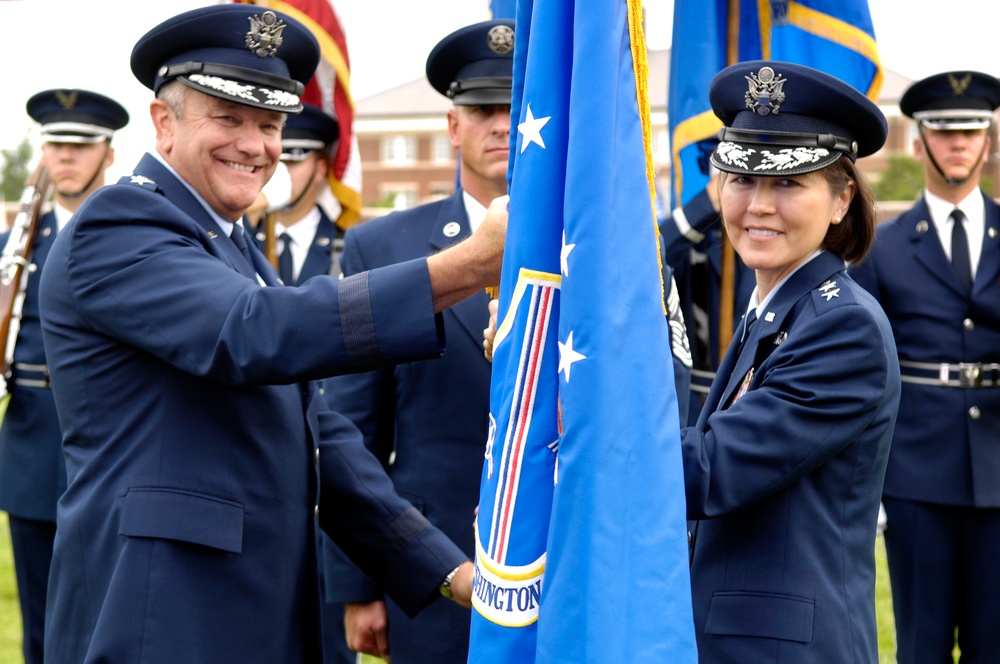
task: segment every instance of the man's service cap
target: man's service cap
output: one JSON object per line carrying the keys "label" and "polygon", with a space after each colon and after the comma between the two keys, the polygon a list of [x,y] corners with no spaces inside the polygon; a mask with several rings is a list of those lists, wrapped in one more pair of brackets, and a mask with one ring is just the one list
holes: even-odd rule
{"label": "man's service cap", "polygon": [[852,160],[872,154],[882,147],[888,134],[886,120],[876,104],[850,85],[826,73],[798,64],[774,61],[750,61],[735,64],[720,71],[712,80],[709,95],[713,110],[725,126],[719,133],[719,143],[711,155],[711,163],[720,171],[753,175],[796,175],[822,169],[845,155]]}
{"label": "man's service cap", "polygon": [[301,161],[311,152],[325,149],[334,144],[339,136],[339,124],[334,116],[311,104],[305,104],[301,113],[288,117],[282,131],[282,148],[281,161]]}
{"label": "man's service cap", "polygon": [[103,95],[80,89],[53,89],[37,93],[28,100],[26,106],[27,114],[41,125],[41,137],[43,141],[62,143],[96,143],[110,139],[115,131],[125,126],[130,119],[126,109],[117,102]]}
{"label": "man's service cap", "polygon": [[182,13],[163,22],[148,32],[136,43],[131,56],[131,68],[138,80],[155,92],[167,81],[177,78],[187,85],[206,94],[248,106],[287,113],[298,113],[302,107],[300,96],[316,70],[320,56],[318,43],[310,31],[298,21],[284,14],[250,4],[226,4],[205,7]]}
{"label": "man's service cap", "polygon": [[510,19],[498,19],[481,22],[461,28],[442,39],[432,50],[426,62],[426,73],[429,83],[440,93],[452,99],[456,105],[511,105],[511,97],[514,39],[514,21]]}
{"label": "man's service cap", "polygon": [[911,84],[900,99],[900,109],[906,116],[931,129],[946,130],[971,130],[988,128],[992,122],[994,110],[1000,105],[1000,81],[990,75],[973,71],[955,71],[936,74]]}

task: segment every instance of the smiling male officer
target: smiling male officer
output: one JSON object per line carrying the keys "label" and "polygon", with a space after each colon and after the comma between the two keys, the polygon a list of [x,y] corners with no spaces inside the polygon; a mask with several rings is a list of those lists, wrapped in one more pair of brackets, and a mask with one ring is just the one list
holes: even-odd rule
{"label": "smiling male officer", "polygon": [[440,587],[447,577],[454,598],[469,603],[472,571],[467,556],[392,489],[391,483],[348,420],[327,409],[312,379],[442,354],[444,340],[439,311],[498,281],[506,222],[505,200],[494,202],[481,228],[467,241],[427,258],[342,279],[321,275],[296,288],[280,287],[276,272],[243,235],[242,218],[279,162],[284,115],[301,111],[300,95],[319,62],[319,45],[307,28],[291,17],[252,5],[232,4],[198,8],[162,22],[138,41],[130,58],[134,75],[157,94],[150,108],[157,149],[141,159],[130,176],[95,193],[54,244],[41,286],[42,323],[56,403],[63,429],[69,488],[60,500],[49,592],[46,661],[139,663],[320,662],[322,654],[315,537],[318,524],[406,609],[414,614],[441,596]]}

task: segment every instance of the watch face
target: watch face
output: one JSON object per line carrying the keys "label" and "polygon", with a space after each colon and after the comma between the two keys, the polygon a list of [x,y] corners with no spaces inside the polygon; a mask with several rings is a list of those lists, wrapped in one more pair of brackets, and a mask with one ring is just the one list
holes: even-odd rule
{"label": "watch face", "polygon": [[445,578],[439,586],[439,590],[442,595],[447,598],[452,599],[453,595],[451,588],[452,582],[459,568],[454,568]]}

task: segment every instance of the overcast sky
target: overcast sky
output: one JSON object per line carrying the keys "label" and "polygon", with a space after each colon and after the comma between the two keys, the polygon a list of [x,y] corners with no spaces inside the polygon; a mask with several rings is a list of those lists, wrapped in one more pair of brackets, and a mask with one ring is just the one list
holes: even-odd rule
{"label": "overcast sky", "polygon": [[[23,109],[27,100],[33,93],[53,87],[78,87],[99,91],[118,100],[129,110],[133,121],[116,135],[117,162],[109,174],[112,180],[127,172],[153,141],[147,109],[152,94],[134,79],[127,63],[133,45],[145,32],[169,16],[214,2],[207,0],[0,0],[0,24],[4,25],[3,92],[0,101],[0,148],[12,149],[27,135],[37,145],[37,130]],[[333,0],[346,34],[352,65],[352,91],[357,100],[423,76],[426,55],[440,38],[464,25],[489,18],[489,0]],[[996,31],[1000,28],[1000,3],[995,0],[951,0],[921,15],[914,0],[869,0],[883,67],[915,79],[945,70],[963,68],[1000,74],[1000,53]],[[647,42],[650,48],[667,48],[670,44],[673,0],[647,0]]]}

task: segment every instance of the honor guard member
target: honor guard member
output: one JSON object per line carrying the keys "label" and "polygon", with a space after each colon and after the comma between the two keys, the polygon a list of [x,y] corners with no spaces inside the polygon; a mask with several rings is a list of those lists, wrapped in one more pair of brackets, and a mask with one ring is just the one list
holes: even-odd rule
{"label": "honor guard member", "polygon": [[[328,392],[336,409],[349,417],[363,432],[366,444],[388,469],[397,491],[408,498],[471,557],[474,552],[472,521],[478,500],[489,413],[490,365],[482,355],[481,336],[489,318],[488,297],[484,290],[445,312],[443,318],[449,342],[444,358],[330,379]],[[447,115],[449,138],[459,157],[460,188],[448,198],[364,222],[347,230],[342,264],[346,276],[432,254],[469,236],[484,218],[489,201],[507,192],[514,21],[500,18],[466,26],[445,37],[432,50],[426,62],[426,75],[433,88],[454,102]],[[412,620],[395,602],[384,600],[381,589],[334,552],[327,556],[326,574],[335,591],[330,597],[346,602],[348,644],[361,652],[391,656],[393,664],[464,664],[468,656],[470,612],[448,603],[438,603]]]}
{"label": "honor guard member", "polygon": [[329,190],[328,174],[339,134],[339,125],[335,117],[313,105],[303,103],[303,111],[296,115],[290,115],[282,131],[282,145],[281,162],[286,165],[291,185],[290,202],[275,213],[273,231],[258,224],[254,238],[263,250],[268,244],[268,233],[273,232],[279,275],[285,285],[295,286],[319,274],[337,276],[341,273],[339,257],[343,250],[343,231],[333,222],[320,202],[322,193]]}
{"label": "honor guard member", "polygon": [[900,380],[891,328],[877,301],[846,274],[847,264],[864,257],[875,235],[874,197],[854,161],[880,149],[887,135],[886,121],[876,105],[849,85],[818,70],[787,62],[753,61],[729,66],[714,77],[708,97],[724,127],[711,162],[723,175],[719,196],[724,227],[733,247],[757,279],[745,316],[722,360],[697,424],[681,431],[688,518],[699,521],[692,533],[691,572],[694,618],[700,664],[731,662],[818,664],[877,661],[874,546],[882,484],[899,400]]}
{"label": "honor guard member", "polygon": [[[39,280],[54,239],[90,194],[105,184],[105,172],[114,162],[113,133],[127,124],[130,116],[120,104],[105,96],[81,89],[54,89],[38,93],[27,101],[27,114],[40,125],[42,144],[41,163],[52,181],[53,207],[38,220],[32,245],[26,277],[23,305],[14,345],[12,375],[6,384],[10,397],[0,430],[0,509],[8,511],[23,629],[23,651],[26,664],[43,662],[43,640],[46,592],[56,524],[56,503],[66,487],[66,473],[61,444],[62,437],[50,385],[39,315]],[[0,246],[6,246],[9,232],[0,237]]]}
{"label": "honor guard member", "polygon": [[866,261],[852,270],[852,275],[880,301],[893,327],[903,383],[900,411],[893,439],[884,488],[885,538],[895,617],[897,657],[900,664],[951,661],[956,632],[963,662],[1000,662],[1000,567],[995,563],[1000,555],[1000,207],[978,185],[991,148],[990,133],[1000,98],[1000,83],[993,76],[969,70],[939,73],[911,84],[900,99],[900,111],[916,121],[918,133],[912,149],[924,168],[925,189],[912,209],[879,226],[876,244]]}
{"label": "honor guard member", "polygon": [[417,612],[441,596],[442,586],[468,607],[473,573],[469,557],[398,494],[352,424],[326,407],[313,379],[441,355],[445,341],[443,323],[436,313],[499,280],[506,220],[505,199],[494,202],[477,232],[466,241],[432,256],[342,279],[320,275],[295,288],[282,287],[273,268],[243,233],[241,219],[277,166],[285,116],[301,111],[300,95],[319,63],[319,45],[307,27],[289,16],[249,4],[215,4],[173,16],[140,37],[131,54],[132,72],[157,95],[149,106],[157,147],[138,162],[131,175],[96,192],[54,242],[40,287],[42,325],[54,396],[63,430],[68,486],[59,503],[47,609],[46,662],[322,662],[316,526],[320,526],[407,611]]}

